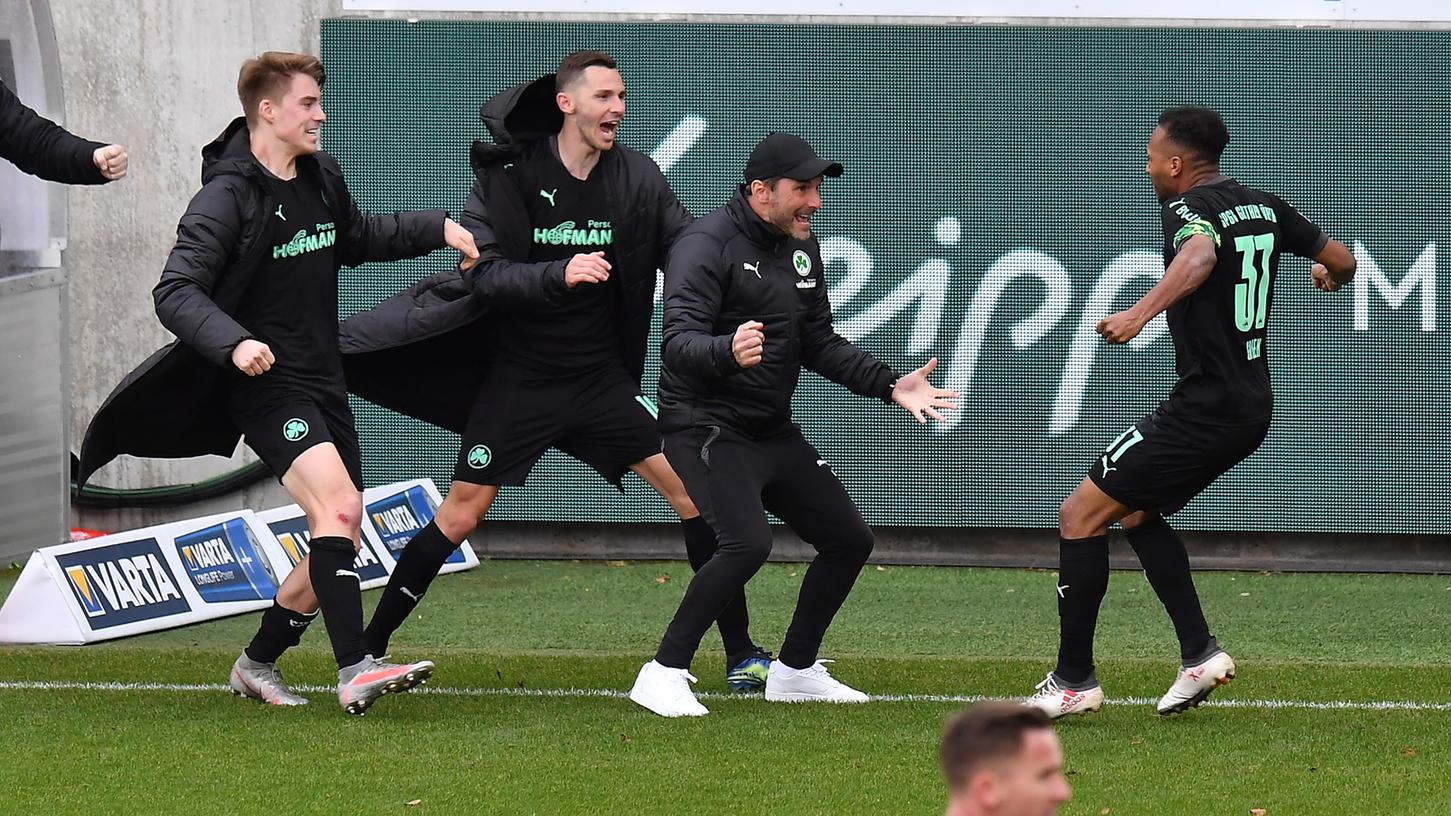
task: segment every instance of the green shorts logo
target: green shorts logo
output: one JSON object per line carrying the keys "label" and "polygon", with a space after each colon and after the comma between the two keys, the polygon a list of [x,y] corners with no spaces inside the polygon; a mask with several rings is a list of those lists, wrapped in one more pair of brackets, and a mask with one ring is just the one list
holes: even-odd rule
{"label": "green shorts logo", "polygon": [[300,418],[291,418],[284,425],[282,431],[284,437],[287,441],[294,442],[301,440],[308,434],[310,429],[308,423]]}
{"label": "green shorts logo", "polygon": [[809,275],[812,268],[812,264],[810,258],[806,252],[798,249],[793,252],[792,259],[792,264],[794,269],[800,276],[805,277]]}
{"label": "green shorts logo", "polygon": [[489,447],[485,445],[476,445],[468,451],[467,461],[470,467],[474,469],[482,469],[488,466],[492,459],[492,453]]}

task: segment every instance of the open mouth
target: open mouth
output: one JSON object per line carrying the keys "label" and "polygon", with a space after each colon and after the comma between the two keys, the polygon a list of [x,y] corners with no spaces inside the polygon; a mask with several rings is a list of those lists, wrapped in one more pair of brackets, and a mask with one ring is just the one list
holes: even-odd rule
{"label": "open mouth", "polygon": [[311,140],[316,141],[319,137],[320,129],[316,127],[304,131],[306,136]]}
{"label": "open mouth", "polygon": [[809,228],[811,223],[811,213],[807,212],[805,213],[797,213],[794,217],[794,222],[797,227],[802,228]]}
{"label": "open mouth", "polygon": [[602,122],[599,127],[600,132],[603,137],[609,140],[613,140],[617,135],[620,124],[620,120]]}

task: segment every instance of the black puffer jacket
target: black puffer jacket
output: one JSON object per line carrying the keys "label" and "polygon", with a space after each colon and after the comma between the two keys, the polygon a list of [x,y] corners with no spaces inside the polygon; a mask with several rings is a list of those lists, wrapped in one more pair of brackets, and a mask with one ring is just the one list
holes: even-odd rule
{"label": "black puffer jacket", "polygon": [[[897,376],[889,367],[834,332],[818,240],[796,240],[780,233],[755,214],[740,191],[727,204],[696,222],[677,242],[667,266],[661,377],[659,387],[660,423],[665,432],[717,424],[751,436],[767,435],[791,422],[790,404],[802,365],[861,395],[889,400]],[[731,348],[734,334],[739,325],[752,320],[762,322],[765,342],[762,362],[746,370],[737,365]]]}
{"label": "black puffer jacket", "polygon": [[[203,149],[202,186],[178,224],[177,239],[153,294],[158,318],[178,339],[159,350],[124,378],[103,404],[86,431],[80,458],[79,483],[119,454],[164,458],[232,454],[241,435],[225,411],[226,377],[232,376],[231,351],[251,334],[231,316],[267,254],[267,222],[276,205],[250,148],[250,136],[244,119],[238,117],[219,137]],[[316,177],[337,226],[334,258],[341,266],[416,257],[443,246],[443,210],[378,215],[360,212],[348,190],[337,162],[324,152],[297,159],[298,174]]]}
{"label": "black puffer jacket", "polygon": [[[533,232],[517,172],[531,162],[551,160],[548,137],[558,133],[564,121],[555,101],[553,74],[503,91],[482,105],[480,115],[495,141],[474,141],[469,158],[476,180],[459,223],[472,232],[481,255],[478,263],[463,277],[453,271],[435,274],[373,308],[343,321],[341,342],[349,390],[377,404],[455,432],[462,431],[491,358],[487,312],[523,304],[547,303],[563,295],[565,261],[527,263]],[[675,238],[693,221],[651,157],[620,145],[602,154],[591,178],[602,178],[614,228],[615,274],[621,294],[617,341],[623,366],[637,380],[642,376],[657,275]]]}
{"label": "black puffer jacket", "polygon": [[9,160],[24,172],[52,181],[69,184],[101,184],[107,181],[93,162],[94,151],[105,145],[77,137],[24,105],[6,84],[0,81],[0,157]]}

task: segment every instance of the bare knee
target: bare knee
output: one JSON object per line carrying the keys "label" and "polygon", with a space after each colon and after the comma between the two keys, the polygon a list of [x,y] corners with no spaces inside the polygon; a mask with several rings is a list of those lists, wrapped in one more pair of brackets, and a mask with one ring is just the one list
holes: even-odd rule
{"label": "bare knee", "polygon": [[325,499],[317,511],[313,526],[313,535],[350,535],[354,540],[355,549],[361,547],[357,535],[360,528],[363,511],[362,497],[354,492],[341,492]]}
{"label": "bare knee", "polygon": [[1113,521],[1111,517],[1093,507],[1091,502],[1085,500],[1076,489],[1059,506],[1059,531],[1062,538],[1072,540],[1092,537],[1106,534],[1108,526]]}
{"label": "bare knee", "polygon": [[1123,530],[1127,531],[1139,527],[1157,517],[1156,514],[1145,511],[1136,511],[1122,518],[1119,523]]}
{"label": "bare knee", "polygon": [[435,514],[434,522],[447,539],[453,542],[460,542],[472,532],[488,509],[493,497],[492,493],[475,493],[455,489],[438,507]]}
{"label": "bare knee", "polygon": [[701,515],[698,509],[682,486],[678,491],[663,492],[662,496],[682,520],[694,518]]}
{"label": "bare knee", "polygon": [[1077,521],[1078,505],[1076,494],[1071,494],[1060,503],[1058,514],[1058,526],[1063,537],[1070,538],[1075,537],[1068,534],[1069,530],[1075,527]]}

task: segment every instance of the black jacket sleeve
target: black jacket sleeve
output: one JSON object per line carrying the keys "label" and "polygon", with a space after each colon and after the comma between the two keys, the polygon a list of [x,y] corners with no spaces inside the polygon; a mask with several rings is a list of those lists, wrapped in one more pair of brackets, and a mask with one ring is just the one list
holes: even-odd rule
{"label": "black jacket sleeve", "polygon": [[211,297],[224,270],[236,260],[242,223],[235,185],[238,177],[226,177],[206,185],[193,198],[178,225],[176,242],[167,260],[159,282],[153,290],[156,311],[161,323],[181,341],[218,366],[230,366],[230,354],[237,344],[253,336],[219,307]]}
{"label": "black jacket sleeve", "polygon": [[693,223],[694,218],[682,204],[664,177],[657,169],[656,174],[658,188],[656,198],[656,207],[659,214],[660,236],[660,245],[662,254],[668,254],[671,248],[684,230]]}
{"label": "black jacket sleeve", "polygon": [[[891,368],[836,333],[833,326],[833,315],[823,275],[818,280],[809,311],[802,325],[802,362],[806,367],[862,396],[876,397],[889,402],[893,384],[898,378]],[[813,252],[817,269],[821,268],[820,257]]]}
{"label": "black jacket sleeve", "polygon": [[385,262],[418,257],[445,246],[443,235],[443,224],[449,213],[442,209],[379,214],[360,211],[344,183],[338,186],[342,200],[340,210],[346,222],[339,225],[340,239],[337,244],[338,259],[343,265],[355,266],[368,262]]}
{"label": "black jacket sleeve", "polygon": [[713,328],[722,311],[726,288],[724,277],[730,271],[720,260],[720,249],[715,240],[703,233],[684,236],[675,245],[670,255],[666,273],[662,341],[662,361],[665,366],[683,374],[700,377],[725,377],[742,371],[734,357],[731,346],[733,335],[714,335]]}
{"label": "black jacket sleeve", "polygon": [[515,305],[541,305],[558,303],[567,290],[564,275],[568,260],[529,263],[505,257],[489,205],[489,195],[480,179],[474,184],[460,222],[473,236],[480,255],[478,263],[472,268],[474,295],[492,303]]}
{"label": "black jacket sleeve", "polygon": [[104,145],[77,137],[24,105],[7,85],[0,81],[0,156],[12,162],[22,171],[51,181],[69,184],[101,184],[107,181],[91,159],[94,151]]}

